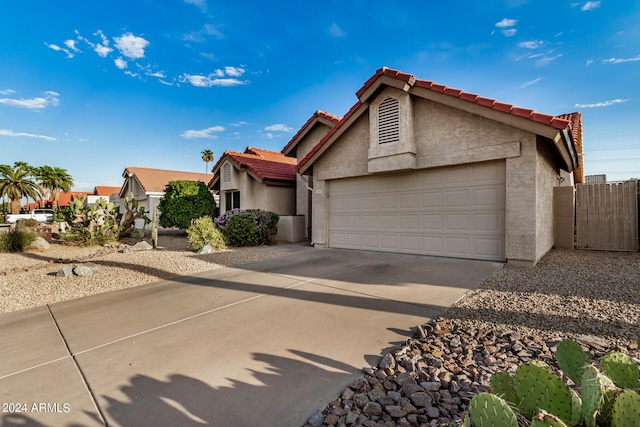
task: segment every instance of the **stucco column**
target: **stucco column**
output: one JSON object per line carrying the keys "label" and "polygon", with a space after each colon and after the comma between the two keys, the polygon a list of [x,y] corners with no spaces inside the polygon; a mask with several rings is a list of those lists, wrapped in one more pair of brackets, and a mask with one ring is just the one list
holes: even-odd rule
{"label": "stucco column", "polygon": [[315,247],[327,247],[328,242],[327,237],[328,223],[329,219],[328,214],[328,186],[329,188],[328,181],[317,180],[314,175],[314,180],[312,210],[312,242]]}
{"label": "stucco column", "polygon": [[535,136],[531,135],[531,140],[521,141],[521,156],[506,159],[506,207],[505,230],[505,257],[510,264],[528,266],[532,266],[536,261],[536,217],[537,213],[536,198],[536,159]]}

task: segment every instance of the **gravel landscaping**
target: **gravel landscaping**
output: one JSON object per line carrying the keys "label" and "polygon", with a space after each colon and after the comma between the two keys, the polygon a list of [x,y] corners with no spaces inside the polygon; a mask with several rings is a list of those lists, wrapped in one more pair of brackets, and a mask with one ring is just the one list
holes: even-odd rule
{"label": "gravel landscaping", "polygon": [[[130,240],[103,247],[68,247],[55,242],[45,252],[0,253],[0,313],[24,309],[95,294],[137,286],[153,282],[229,266],[264,260],[275,257],[284,256],[282,252],[270,251],[267,247],[235,248],[209,254],[198,255],[189,249],[184,235],[169,235],[160,235],[158,243],[159,248],[154,250],[130,252],[128,250],[136,241]],[[56,273],[63,265],[71,263],[93,262],[99,267],[92,277],[57,277]]]}
{"label": "gravel landscaping", "polygon": [[514,372],[518,366],[532,359],[544,361],[557,370],[554,356],[557,344],[566,338],[575,339],[589,354],[591,359],[597,362],[608,352],[619,351],[629,354],[640,363],[637,340],[640,327],[640,253],[552,250],[533,268],[504,267],[482,283],[480,287],[469,292],[440,317],[416,328],[414,336],[382,358],[378,366],[365,368],[363,377],[354,381],[325,408],[310,417],[307,426],[435,426],[459,424],[461,415],[467,411],[470,399],[476,393],[489,390],[489,381],[492,374],[503,371]]}

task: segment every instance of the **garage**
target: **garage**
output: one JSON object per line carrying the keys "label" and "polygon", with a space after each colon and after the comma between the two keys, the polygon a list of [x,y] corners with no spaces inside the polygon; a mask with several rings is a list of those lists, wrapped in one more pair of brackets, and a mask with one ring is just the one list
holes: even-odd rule
{"label": "garage", "polygon": [[329,211],[328,246],[336,248],[357,249],[498,261],[505,261],[505,161],[496,161],[442,168],[428,169],[406,173],[374,175],[331,180],[329,184]]}

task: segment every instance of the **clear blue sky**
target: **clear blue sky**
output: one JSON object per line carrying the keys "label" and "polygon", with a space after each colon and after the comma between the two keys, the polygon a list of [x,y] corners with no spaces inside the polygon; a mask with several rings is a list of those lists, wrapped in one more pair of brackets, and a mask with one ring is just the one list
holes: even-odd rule
{"label": "clear blue sky", "polygon": [[279,151],[317,108],[341,116],[354,104],[356,91],[379,67],[386,66],[449,86],[553,115],[578,111],[583,113],[586,174],[606,174],[611,181],[640,176],[640,2],[627,0],[579,1],[504,0],[455,2],[347,0],[312,3],[300,1],[242,2],[205,0],[115,1],[98,3],[89,1],[9,0],[0,4],[0,163],[9,164],[19,161],[65,168],[74,177],[76,190],[92,190],[95,185],[122,185],[121,174],[127,165],[204,172],[201,150],[211,149],[217,157],[226,149],[241,151],[248,145]]}

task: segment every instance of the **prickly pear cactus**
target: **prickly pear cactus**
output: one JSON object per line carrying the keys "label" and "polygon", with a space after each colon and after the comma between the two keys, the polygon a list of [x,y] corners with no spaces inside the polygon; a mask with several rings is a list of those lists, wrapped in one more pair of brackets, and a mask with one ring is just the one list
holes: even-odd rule
{"label": "prickly pear cactus", "polygon": [[578,395],[572,390],[558,377],[554,374],[544,362],[532,361],[519,367],[514,376],[514,380],[517,396],[520,402],[519,407],[528,417],[533,417],[541,408],[555,415],[568,425],[577,425],[582,421],[581,401]]}
{"label": "prickly pear cactus", "polygon": [[530,427],[567,427],[567,424],[557,417],[543,410],[542,410],[531,419]]}
{"label": "prickly pear cactus", "polygon": [[611,427],[640,427],[640,396],[637,392],[630,390],[626,390],[617,396],[613,405],[611,416]]}
{"label": "prickly pear cactus", "polygon": [[640,373],[638,366],[634,360],[629,356],[625,354],[617,352],[608,353],[602,360],[601,365],[602,370],[613,382],[617,386],[621,388],[634,390],[638,388],[638,384]]}
{"label": "prickly pear cactus", "polygon": [[591,363],[591,361],[580,345],[573,341],[567,339],[558,344],[556,352],[556,360],[561,370],[577,385],[581,384],[581,380],[584,366]]}
{"label": "prickly pear cactus", "polygon": [[513,375],[512,375],[507,372],[501,372],[493,375],[490,380],[491,393],[501,397],[506,401],[513,406],[518,406],[518,399],[515,388]]}
{"label": "prickly pear cactus", "polygon": [[596,427],[597,416],[601,411],[604,405],[605,399],[605,388],[614,386],[610,379],[600,373],[594,365],[589,365],[585,367],[582,377],[581,387],[582,409],[585,423],[587,427]]}
{"label": "prickly pear cactus", "polygon": [[516,415],[507,402],[498,396],[486,393],[474,395],[470,403],[469,410],[471,419],[477,427],[518,427],[518,421]]}

